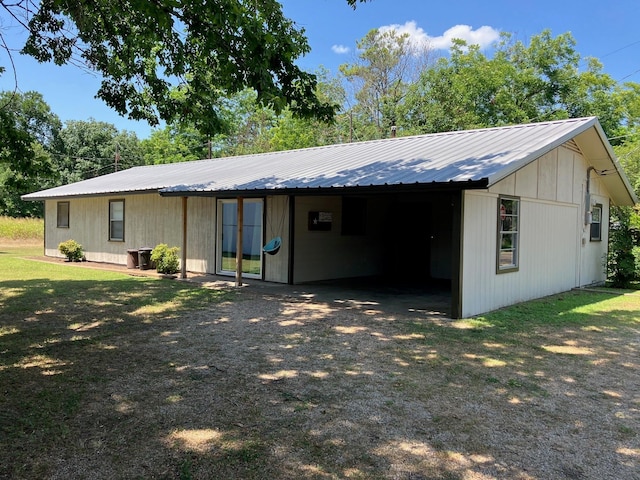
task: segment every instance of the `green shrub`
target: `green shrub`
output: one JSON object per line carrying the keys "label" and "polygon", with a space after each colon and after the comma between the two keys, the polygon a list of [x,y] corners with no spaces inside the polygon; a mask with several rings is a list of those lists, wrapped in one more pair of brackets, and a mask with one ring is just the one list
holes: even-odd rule
{"label": "green shrub", "polygon": [[166,244],[159,244],[152,250],[151,257],[151,261],[155,263],[157,272],[164,274],[174,274],[178,272],[179,268],[179,259],[178,255],[179,247],[170,247]]}
{"label": "green shrub", "polygon": [[607,258],[607,267],[608,279],[612,287],[628,288],[639,276],[637,253],[640,240],[640,233],[635,226],[635,213],[632,208],[624,207],[612,207],[611,212],[612,221],[609,234],[609,246]]}
{"label": "green shrub", "polygon": [[85,260],[83,248],[79,243],[71,239],[66,241],[59,244],[58,248],[61,253],[67,257],[68,261],[72,261],[77,262]]}

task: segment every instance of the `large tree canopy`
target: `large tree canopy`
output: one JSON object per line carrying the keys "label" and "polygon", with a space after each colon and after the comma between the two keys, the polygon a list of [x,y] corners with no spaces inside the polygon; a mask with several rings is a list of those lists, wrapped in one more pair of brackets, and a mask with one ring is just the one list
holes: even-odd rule
{"label": "large tree canopy", "polygon": [[86,121],[67,121],[64,127],[60,132],[60,150],[56,155],[56,166],[59,172],[61,183],[69,183],[94,177],[126,168],[144,164],[143,152],[138,139],[134,132],[120,131],[112,124],[90,119]]}
{"label": "large tree canopy", "polygon": [[[624,126],[633,125],[635,112],[624,108],[624,103],[631,104],[637,94],[630,85],[620,86],[608,75],[602,72],[602,66],[597,60],[590,58],[583,59],[575,49],[575,41],[569,32],[553,38],[549,30],[532,37],[528,45],[512,41],[509,35],[504,34],[492,57],[488,57],[476,46],[457,41],[452,48],[450,57],[441,58],[433,68],[426,69],[418,82],[413,85],[403,106],[405,110],[404,122],[412,128],[424,133],[514,124],[564,118],[596,115],[609,137],[619,136],[627,130]],[[579,68],[584,61],[585,67]]]}
{"label": "large tree canopy", "polygon": [[[29,35],[22,51],[42,62],[52,61],[57,64],[74,63],[98,72],[104,78],[97,95],[120,114],[157,124],[159,120],[184,120],[195,125],[202,133],[213,134],[221,129],[218,107],[220,98],[248,87],[256,91],[261,102],[279,110],[287,104],[296,115],[331,119],[335,106],[320,102],[315,94],[316,79],[312,74],[302,71],[294,62],[310,50],[303,31],[283,15],[282,7],[277,0],[98,0],[0,0],[0,5]],[[354,9],[357,0],[346,0]]]}
{"label": "large tree canopy", "polygon": [[59,118],[53,113],[40,94],[36,92],[27,92],[23,94],[15,92],[0,92],[0,215],[19,216],[41,215],[41,205],[31,202],[22,202],[19,195],[54,185],[57,175],[51,160],[50,152],[58,146],[58,135],[61,125]]}

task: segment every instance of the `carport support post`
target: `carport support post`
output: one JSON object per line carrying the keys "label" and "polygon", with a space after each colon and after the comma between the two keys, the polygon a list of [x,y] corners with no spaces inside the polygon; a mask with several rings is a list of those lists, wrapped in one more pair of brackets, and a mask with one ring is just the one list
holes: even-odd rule
{"label": "carport support post", "polygon": [[452,274],[451,285],[452,289],[451,310],[451,318],[456,319],[462,318],[462,282],[463,256],[463,220],[464,202],[465,194],[463,190],[453,194],[451,201],[453,223],[452,234]]}
{"label": "carport support post", "polygon": [[237,241],[236,250],[236,287],[242,287],[242,257],[243,235],[243,197],[237,197]]}
{"label": "carport support post", "polygon": [[181,270],[181,278],[186,280],[187,276],[186,264],[187,260],[187,201],[188,197],[182,197],[182,247]]}

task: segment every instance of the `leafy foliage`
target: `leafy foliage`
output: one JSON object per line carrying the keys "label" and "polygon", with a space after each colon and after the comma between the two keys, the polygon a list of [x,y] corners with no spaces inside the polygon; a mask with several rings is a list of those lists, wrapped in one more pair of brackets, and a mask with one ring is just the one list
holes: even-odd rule
{"label": "leafy foliage", "polygon": [[42,208],[40,204],[22,201],[19,195],[52,185],[56,177],[49,151],[54,148],[60,124],[58,117],[52,113],[40,94],[33,92],[22,93],[14,92],[0,92],[0,161],[0,214],[12,216],[38,216],[42,214]]}
{"label": "leafy foliage", "polygon": [[358,121],[355,126],[359,127],[358,138],[365,140],[388,136],[392,126],[398,125],[398,109],[407,93],[409,85],[416,80],[422,69],[426,68],[429,58],[429,50],[425,47],[419,47],[411,43],[408,34],[399,34],[394,30],[385,30],[373,29],[357,43],[358,56],[353,63],[340,65],[340,71],[348,82],[354,89],[354,98],[356,102],[350,112]]}
{"label": "leafy foliage", "polygon": [[533,37],[527,46],[519,41],[513,42],[510,35],[503,34],[493,56],[489,58],[476,46],[457,40],[452,49],[450,58],[441,58],[434,67],[424,71],[419,81],[412,85],[405,104],[404,121],[425,133],[448,131],[597,115],[605,131],[612,137],[620,134],[621,125],[628,121],[620,102],[625,91],[608,75],[602,72],[602,65],[594,59],[587,59],[587,68],[580,72],[581,57],[576,50],[575,41],[569,32],[554,37],[547,30]]}
{"label": "leafy foliage", "polygon": [[114,125],[90,119],[86,121],[68,121],[60,132],[60,148],[56,162],[60,177],[60,182],[64,184],[86,179],[113,172],[117,170],[143,164],[143,153],[138,139],[135,133],[125,131],[119,132]]}
{"label": "leafy foliage", "polygon": [[199,134],[193,127],[168,125],[161,129],[155,129],[151,134],[149,138],[142,140],[140,146],[143,152],[144,162],[147,165],[170,163],[203,159],[208,156],[207,148],[208,140],[205,136]]}
{"label": "leafy foliage", "polygon": [[192,124],[202,133],[211,135],[222,130],[222,120],[219,114],[220,100],[247,87],[256,90],[260,102],[279,111],[287,104],[298,115],[329,119],[333,116],[334,106],[320,103],[314,93],[316,80],[314,76],[301,70],[296,64],[296,59],[310,51],[304,31],[283,15],[281,4],[275,0],[252,1],[238,0],[223,0],[212,3],[192,0],[130,0],[115,2],[108,0],[44,0],[35,4],[30,0],[19,0],[14,2],[2,1],[0,5],[30,33],[22,51],[42,62],[75,63],[100,73],[103,79],[97,95],[120,114],[158,124],[159,120],[182,121]]}
{"label": "leafy foliage", "polygon": [[635,256],[635,247],[640,246],[640,225],[637,221],[639,212],[635,212],[635,221],[633,208],[627,207],[614,207],[612,210],[612,220],[609,237],[609,250],[607,258],[607,266],[608,276],[612,286],[624,288],[628,286],[639,278],[640,274]]}
{"label": "leafy foliage", "polygon": [[179,248],[175,246],[170,248],[167,244],[159,244],[151,251],[151,261],[155,263],[157,272],[164,274],[174,274],[178,272],[179,268],[179,259],[178,254]]}
{"label": "leafy foliage", "polygon": [[69,240],[62,242],[58,245],[58,249],[61,253],[67,257],[68,261],[74,262],[78,262],[84,260],[84,254],[83,247],[76,241],[70,238]]}

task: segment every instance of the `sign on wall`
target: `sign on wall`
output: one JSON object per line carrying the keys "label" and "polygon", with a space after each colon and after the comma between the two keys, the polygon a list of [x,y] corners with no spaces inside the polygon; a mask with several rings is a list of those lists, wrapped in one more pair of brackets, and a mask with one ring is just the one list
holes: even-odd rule
{"label": "sign on wall", "polygon": [[308,230],[313,231],[330,231],[332,226],[332,212],[310,211],[308,215]]}

